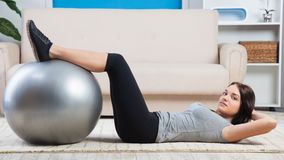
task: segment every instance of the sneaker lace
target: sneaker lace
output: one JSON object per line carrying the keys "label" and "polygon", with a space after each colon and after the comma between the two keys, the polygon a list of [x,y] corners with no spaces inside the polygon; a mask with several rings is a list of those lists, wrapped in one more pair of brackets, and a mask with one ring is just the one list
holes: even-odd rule
{"label": "sneaker lace", "polygon": [[35,27],[36,34],[38,37],[39,38],[46,44],[50,43],[50,40],[40,31],[36,28]]}

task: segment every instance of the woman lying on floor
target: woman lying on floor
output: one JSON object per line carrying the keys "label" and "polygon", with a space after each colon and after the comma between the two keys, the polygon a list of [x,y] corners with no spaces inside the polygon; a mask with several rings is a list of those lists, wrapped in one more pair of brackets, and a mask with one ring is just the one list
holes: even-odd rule
{"label": "woman lying on floor", "polygon": [[255,96],[253,91],[249,86],[236,82],[232,83],[228,86],[220,97],[216,112],[212,111],[205,106],[199,103],[194,103],[183,112],[174,113],[161,111],[155,112],[149,112],[142,94],[130,69],[126,61],[120,54],[108,53],[100,53],[92,51],[65,48],[52,43],[35,25],[32,21],[28,21],[27,27],[32,47],[34,48],[35,56],[38,61],[48,61],[54,59],[64,60],[80,66],[93,72],[106,72],[109,77],[112,103],[114,115],[115,128],[119,136],[124,142],[137,143],[147,143],[177,141],[226,142],[236,142],[249,137],[266,133],[275,128],[277,124],[276,120],[266,114],[260,113],[254,110],[255,100]]}

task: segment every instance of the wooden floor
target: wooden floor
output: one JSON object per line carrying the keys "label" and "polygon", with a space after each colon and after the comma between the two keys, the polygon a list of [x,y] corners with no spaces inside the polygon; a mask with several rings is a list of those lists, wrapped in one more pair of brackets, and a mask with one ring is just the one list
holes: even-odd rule
{"label": "wooden floor", "polygon": [[77,154],[71,153],[57,153],[49,154],[45,153],[29,154],[10,154],[0,155],[0,160],[34,160],[38,159],[43,160],[74,160],[78,159],[87,160],[92,160],[96,159],[101,160],[101,159],[106,160],[116,160],[120,159],[127,160],[284,160],[284,154],[278,154],[256,153],[247,153],[243,154],[235,153],[179,153],[173,152],[175,153],[75,153]]}
{"label": "wooden floor", "polygon": [[[36,159],[46,160],[53,159],[86,159],[105,159],[109,160],[118,159],[131,159],[140,160],[145,159],[150,160],[154,159],[171,160],[180,160],[187,159],[198,160],[200,159],[205,160],[209,159],[218,160],[223,160],[236,159],[240,160],[245,159],[270,160],[284,160],[284,152],[283,147],[284,135],[282,135],[284,132],[284,112],[264,112],[274,117],[278,122],[277,130],[271,137],[271,141],[276,140],[280,142],[277,144],[273,144],[273,146],[279,146],[279,152],[267,152],[267,150],[263,150],[263,152],[254,152],[254,151],[246,153],[242,151],[243,152],[238,152],[238,148],[234,151],[222,152],[208,152],[203,150],[202,152],[194,151],[190,152],[178,151],[170,152],[172,151],[164,152],[158,152],[154,151],[148,152],[141,152],[125,151],[119,152],[115,151],[107,152],[109,151],[95,152],[83,152],[71,153],[73,152],[66,153],[62,153],[58,152],[54,153],[48,153],[44,152],[42,153],[38,152],[30,153],[27,152],[23,153],[12,153],[14,152],[0,154],[0,159],[11,160],[22,160],[27,159],[31,160]],[[2,142],[7,144],[9,142],[2,139],[0,141],[0,147]],[[281,134],[280,139],[278,135],[278,138],[273,136]],[[261,137],[255,140],[264,139],[266,137]],[[249,147],[240,145],[236,147],[238,147]],[[227,147],[230,147],[229,143]],[[11,147],[10,145],[6,147]],[[214,145],[211,146],[214,147]]]}

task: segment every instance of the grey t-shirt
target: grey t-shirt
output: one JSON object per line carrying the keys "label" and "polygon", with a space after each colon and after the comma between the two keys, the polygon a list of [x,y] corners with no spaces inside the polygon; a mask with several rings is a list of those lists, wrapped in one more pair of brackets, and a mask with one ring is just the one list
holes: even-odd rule
{"label": "grey t-shirt", "polygon": [[159,127],[156,142],[165,142],[176,141],[174,142],[180,141],[184,142],[188,141],[201,142],[226,142],[222,136],[222,129],[231,123],[216,113],[212,111],[207,107],[199,103],[194,103],[188,107],[184,112],[166,112],[160,111],[156,112],[159,119]]}

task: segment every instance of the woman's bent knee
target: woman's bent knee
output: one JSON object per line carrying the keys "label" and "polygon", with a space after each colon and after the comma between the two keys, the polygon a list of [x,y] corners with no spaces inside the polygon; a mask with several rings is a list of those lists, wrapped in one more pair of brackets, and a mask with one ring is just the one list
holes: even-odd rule
{"label": "woman's bent knee", "polygon": [[112,58],[117,60],[118,59],[124,59],[123,55],[122,55],[119,53],[109,53],[112,57]]}

